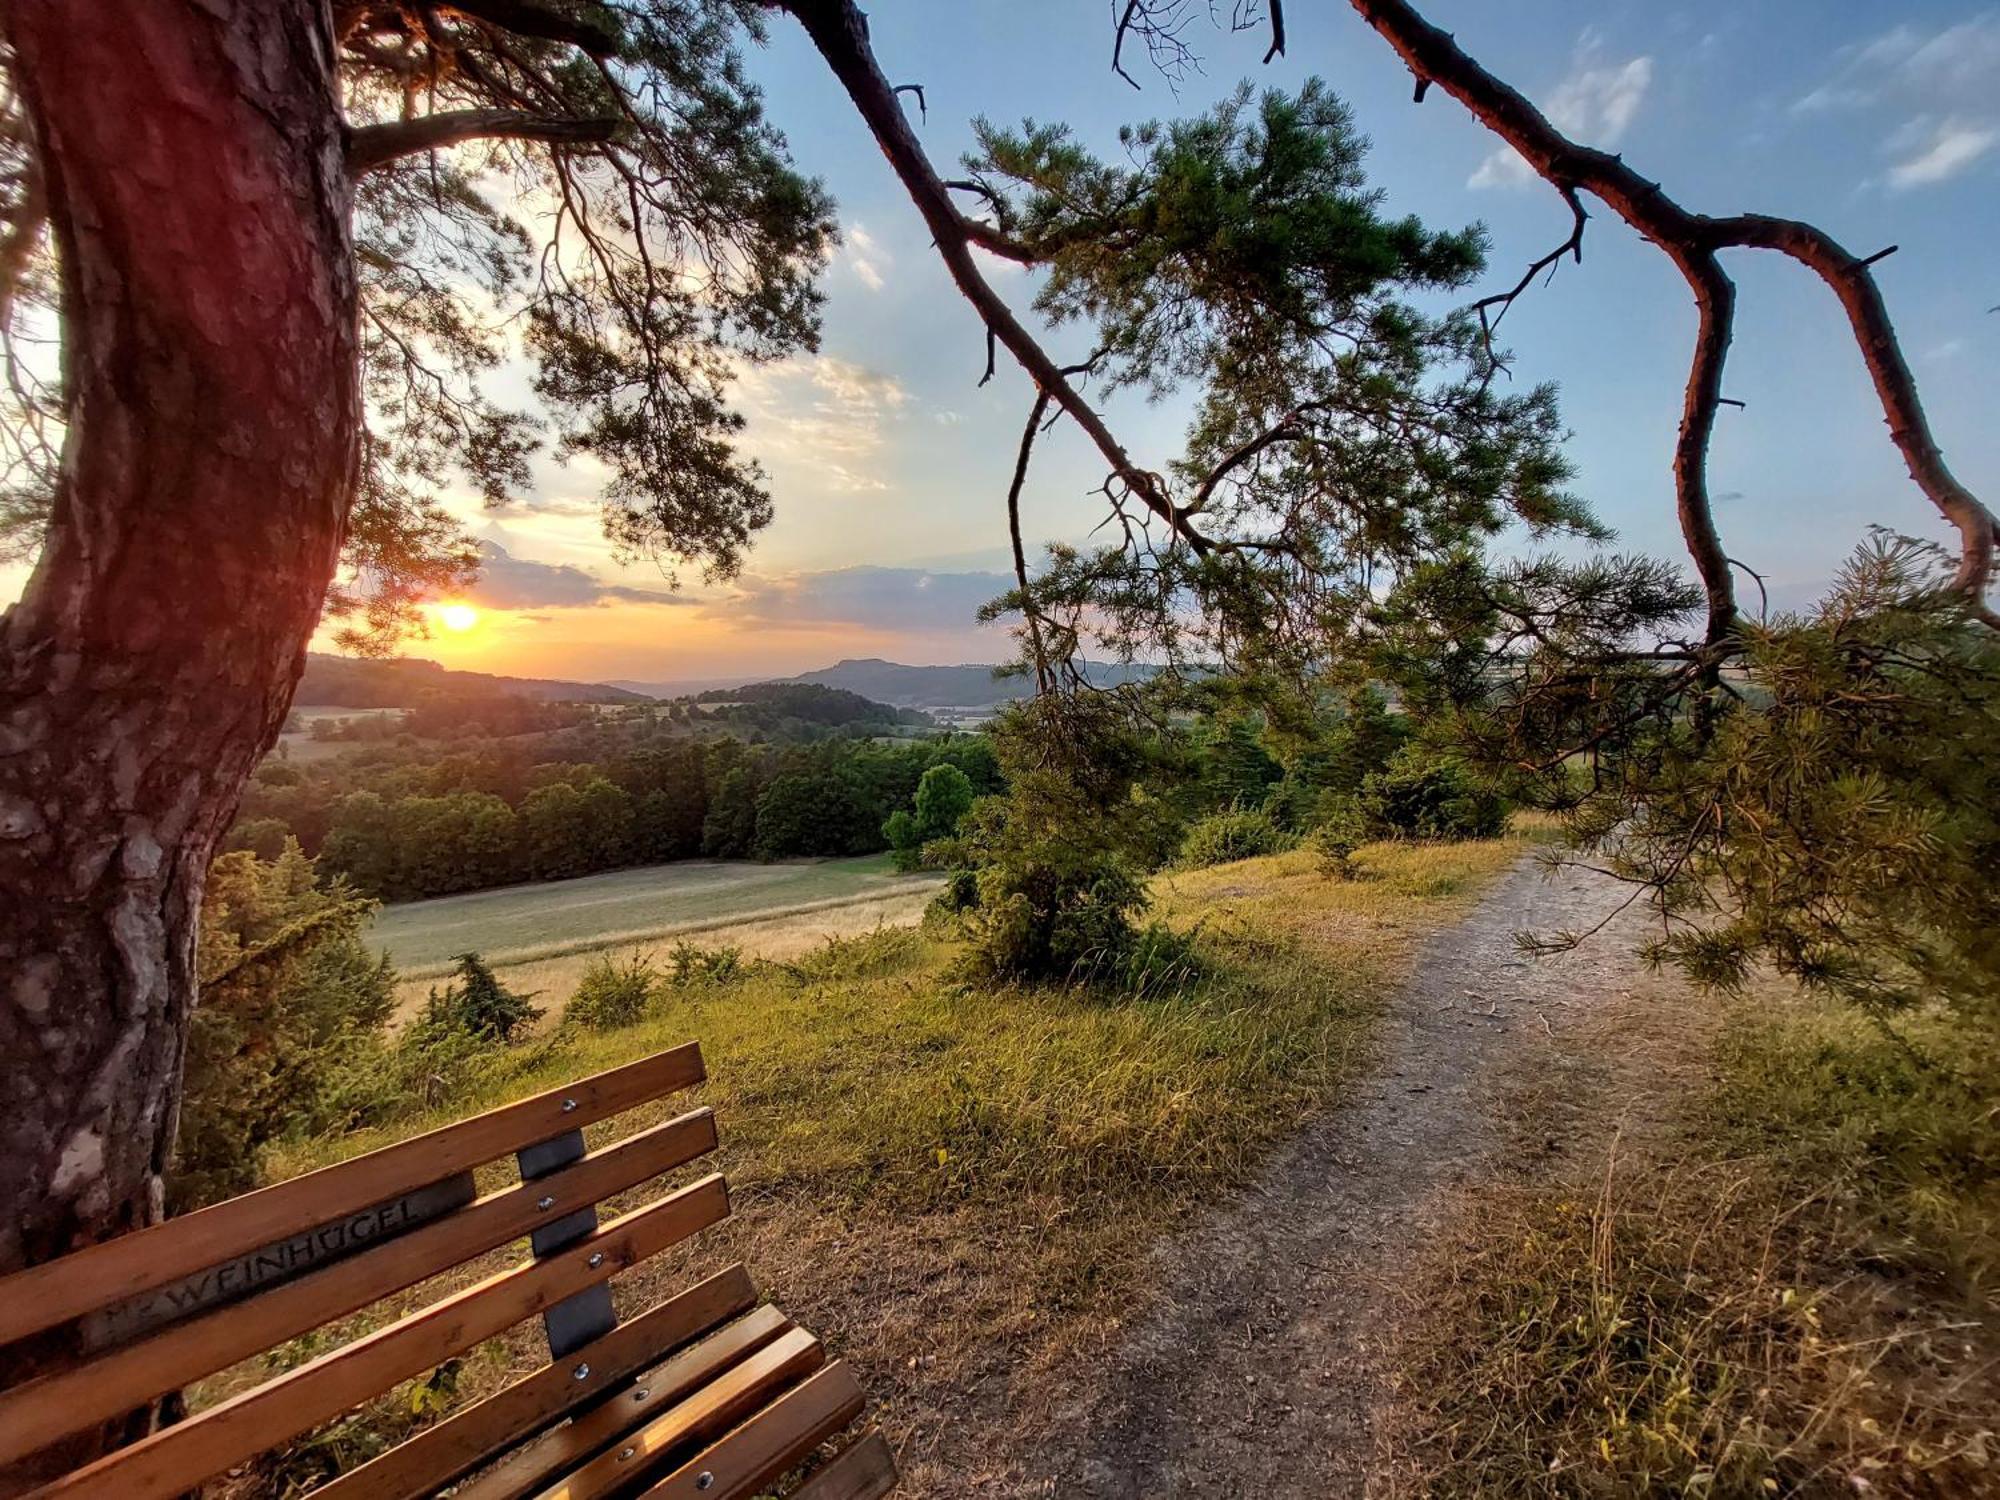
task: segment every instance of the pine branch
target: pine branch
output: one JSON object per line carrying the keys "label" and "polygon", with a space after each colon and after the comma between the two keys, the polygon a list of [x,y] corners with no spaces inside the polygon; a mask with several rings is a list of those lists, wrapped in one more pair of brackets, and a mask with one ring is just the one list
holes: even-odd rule
{"label": "pine branch", "polygon": [[361,127],[350,132],[347,153],[348,168],[356,176],[406,156],[423,153],[475,139],[513,139],[575,145],[598,144],[614,138],[622,123],[615,118],[563,118],[499,109],[470,109],[440,112],[400,121]]}

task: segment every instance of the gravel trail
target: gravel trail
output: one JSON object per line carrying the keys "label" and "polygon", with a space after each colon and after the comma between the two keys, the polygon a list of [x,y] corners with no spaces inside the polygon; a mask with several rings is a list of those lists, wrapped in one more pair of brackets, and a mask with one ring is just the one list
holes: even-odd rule
{"label": "gravel trail", "polygon": [[1529,961],[1511,941],[1516,930],[1586,929],[1613,913],[1629,891],[1600,876],[1565,871],[1553,880],[1524,860],[1462,922],[1431,937],[1380,1025],[1378,1062],[1347,1103],[1318,1120],[1280,1152],[1258,1182],[1162,1246],[1157,1304],[1124,1333],[1103,1364],[1068,1378],[1051,1426],[1014,1435],[1015,1453],[978,1493],[1130,1500],[1176,1497],[1375,1497],[1401,1490],[1383,1433],[1393,1395],[1384,1353],[1397,1279],[1461,1197],[1453,1189],[1492,1166],[1509,1133],[1500,1113],[1505,1081],[1546,1051],[1554,1065],[1570,1028],[1588,1032],[1591,1013],[1634,992],[1669,988],[1633,960],[1637,904],[1575,953]]}

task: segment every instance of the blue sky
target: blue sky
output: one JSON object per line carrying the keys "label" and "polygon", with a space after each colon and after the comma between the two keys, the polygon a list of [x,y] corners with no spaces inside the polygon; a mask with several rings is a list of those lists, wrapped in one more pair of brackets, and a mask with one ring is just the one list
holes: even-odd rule
{"label": "blue sky", "polygon": [[[871,139],[801,32],[781,19],[749,63],[802,168],[824,179],[838,201],[845,242],[830,268],[823,356],[755,374],[742,391],[750,446],[769,468],[778,515],[738,585],[690,589],[676,605],[650,597],[660,579],[611,564],[589,506],[593,475],[543,466],[535,508],[496,518],[457,502],[491,548],[490,627],[417,645],[417,653],[481,668],[657,680],[787,671],[865,653],[923,662],[995,658],[1006,644],[971,627],[970,611],[1003,585],[1004,485],[1031,390],[1003,354],[998,378],[980,390],[984,337]],[[1617,149],[1691,208],[1805,216],[1862,253],[1902,247],[1876,268],[1948,459],[1976,493],[2000,493],[2000,431],[1992,400],[2000,359],[2000,134],[2000,4],[1764,1],[1702,4],[1427,1],[1424,12],[1581,139]],[[973,117],[1062,119],[1108,151],[1120,123],[1201,111],[1243,79],[1290,89],[1317,73],[1347,99],[1374,145],[1369,166],[1391,207],[1445,226],[1482,220],[1492,232],[1491,284],[1503,284],[1568,231],[1563,205],[1442,92],[1415,106],[1401,61],[1342,4],[1291,2],[1289,56],[1263,68],[1264,35],[1192,29],[1205,69],[1175,87],[1139,66],[1140,93],[1109,73],[1109,0],[878,0],[869,11],[876,51],[891,79],[924,84],[929,111],[918,132],[941,168],[968,148]],[[1873,522],[1945,536],[1900,466],[1836,303],[1814,277],[1778,257],[1739,252],[1728,259],[1742,295],[1727,393],[1748,406],[1724,411],[1710,474],[1729,551],[1765,573],[1780,605],[1808,600]],[[1582,261],[1521,301],[1505,324],[1519,382],[1558,381],[1581,493],[1635,550],[1680,557],[1668,470],[1694,322],[1690,296],[1664,258],[1599,209]],[[1102,518],[1088,498],[1102,467],[1073,431],[1061,427],[1041,448],[1025,514],[1030,539],[1079,539]],[[1176,450],[1184,411],[1132,397],[1112,405],[1113,427],[1155,468]],[[989,261],[996,283],[1024,308],[1033,288],[1021,271]]]}
{"label": "blue sky", "polygon": [[[2000,423],[1993,419],[2000,336],[2000,174],[2000,6],[1959,4],[1751,3],[1686,5],[1430,2],[1425,12],[1581,138],[1615,148],[1693,208],[1810,217],[1860,253],[1901,245],[1877,270],[1947,456],[1976,492],[2000,491]],[[825,178],[839,201],[848,240],[830,273],[825,353],[840,375],[758,396],[752,435],[773,471],[779,517],[751,566],[788,582],[796,615],[816,602],[908,635],[901,654],[946,660],[971,648],[950,614],[972,590],[940,578],[935,628],[910,632],[910,589],[879,579],[875,611],[851,579],[814,574],[857,564],[959,573],[1004,567],[1003,484],[1030,388],[1012,368],[978,390],[983,345],[977,320],[952,291],[903,192],[808,44],[782,23],[754,66],[801,165]],[[930,110],[919,130],[936,163],[950,165],[969,144],[972,117],[1063,119],[1108,149],[1121,122],[1203,109],[1243,78],[1286,88],[1319,74],[1354,106],[1391,206],[1442,224],[1487,223],[1496,284],[1565,235],[1567,210],[1456,103],[1438,92],[1416,107],[1402,63],[1343,4],[1291,5],[1289,56],[1262,68],[1263,36],[1194,31],[1205,69],[1174,88],[1140,68],[1141,93],[1111,76],[1105,3],[882,3],[869,12],[876,51],[892,80],[923,83]],[[1748,407],[1725,410],[1711,471],[1729,549],[1767,575],[1779,604],[1809,599],[1874,521],[1945,536],[1893,450],[1838,307],[1818,280],[1786,260],[1744,252],[1728,259],[1742,296],[1727,391]],[[1678,557],[1669,466],[1693,325],[1691,298],[1665,259],[1601,209],[1590,225],[1584,260],[1519,303],[1506,324],[1520,382],[1558,381],[1581,492],[1620,533],[1620,545]],[[1077,537],[1100,519],[1087,498],[1101,467],[1072,431],[1040,453],[1026,517],[1031,535]],[[1115,424],[1141,451],[1172,452],[1182,413],[1132,399],[1114,407]],[[1028,280],[995,264],[995,280],[1024,303]]]}

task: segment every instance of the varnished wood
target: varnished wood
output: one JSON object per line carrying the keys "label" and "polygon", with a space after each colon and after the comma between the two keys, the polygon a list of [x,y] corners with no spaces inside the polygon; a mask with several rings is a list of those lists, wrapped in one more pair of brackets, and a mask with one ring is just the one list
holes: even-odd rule
{"label": "varnished wood", "polygon": [[[416,1434],[366,1464],[314,1489],[315,1500],[409,1500],[429,1495],[617,1388],[650,1362],[752,1309],[757,1295],[746,1269],[739,1263],[650,1308],[559,1363],[549,1365]],[[790,1324],[772,1309],[759,1309],[751,1318],[767,1313],[775,1335]],[[582,1382],[573,1377],[580,1363],[591,1371]],[[662,1389],[650,1376],[632,1386]],[[525,1454],[494,1473],[512,1471]],[[630,1403],[631,1391],[617,1398]]]}
{"label": "varnished wood", "polygon": [[0,1346],[169,1283],[252,1249],[275,1242],[499,1157],[567,1129],[582,1126],[702,1081],[705,1075],[698,1045],[688,1044],[403,1141],[350,1160],[0,1278]]}
{"label": "varnished wood", "polygon": [[834,1459],[816,1471],[790,1495],[789,1500],[877,1500],[891,1491],[899,1478],[890,1449],[879,1432],[871,1432],[852,1444]]}
{"label": "varnished wood", "polygon": [[455,1356],[554,1303],[637,1263],[727,1216],[727,1194],[720,1176],[713,1175],[612,1222],[557,1255],[510,1269],[89,1465],[37,1491],[36,1496],[116,1496],[120,1500],[167,1500],[246,1459],[370,1400],[399,1382]]}
{"label": "varnished wood", "polygon": [[508,1457],[505,1462],[458,1489],[453,1500],[513,1500],[537,1492],[588,1462],[596,1453],[660,1414],[667,1414],[747,1358],[794,1330],[794,1324],[774,1307],[762,1307],[668,1361],[633,1378],[628,1389]]}
{"label": "varnished wood", "polygon": [[536,1495],[536,1500],[602,1500],[614,1494],[629,1493],[632,1485],[693,1443],[707,1443],[764,1409],[774,1398],[825,1363],[819,1340],[801,1328],[793,1328],[765,1347],[730,1368],[671,1409],[629,1433]]}
{"label": "varnished wood", "polygon": [[84,1364],[0,1392],[0,1465],[117,1415],[492,1249],[547,1223],[715,1149],[713,1114],[704,1108],[627,1138],[547,1177],[492,1195],[433,1223],[260,1293],[179,1323]]}
{"label": "varnished wood", "polygon": [[730,1500],[755,1494],[806,1458],[814,1448],[859,1416],[864,1404],[861,1391],[845,1364],[836,1361],[809,1378],[643,1492],[644,1500]]}

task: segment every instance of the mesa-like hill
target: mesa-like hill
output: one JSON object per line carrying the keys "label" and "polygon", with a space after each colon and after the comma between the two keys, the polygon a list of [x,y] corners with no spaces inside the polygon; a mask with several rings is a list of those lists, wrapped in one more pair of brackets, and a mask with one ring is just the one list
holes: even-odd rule
{"label": "mesa-like hill", "polygon": [[440,698],[488,699],[508,696],[555,702],[600,703],[637,703],[646,701],[650,695],[606,684],[515,677],[445,668],[433,661],[418,658],[362,659],[311,653],[294,699],[299,705],[360,708],[408,708]]}

